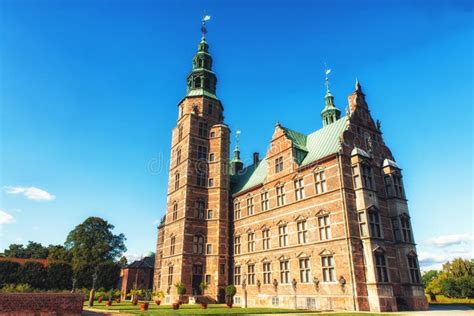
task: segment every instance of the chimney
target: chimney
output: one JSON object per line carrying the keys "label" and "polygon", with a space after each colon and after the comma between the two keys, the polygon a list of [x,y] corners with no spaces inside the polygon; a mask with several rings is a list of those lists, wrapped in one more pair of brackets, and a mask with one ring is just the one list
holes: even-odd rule
{"label": "chimney", "polygon": [[253,164],[256,165],[259,161],[259,154],[258,152],[254,152],[253,155]]}

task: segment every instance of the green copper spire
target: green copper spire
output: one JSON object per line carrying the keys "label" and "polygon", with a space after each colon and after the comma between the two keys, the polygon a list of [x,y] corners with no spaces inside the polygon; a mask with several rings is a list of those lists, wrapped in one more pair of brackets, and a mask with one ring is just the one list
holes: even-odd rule
{"label": "green copper spire", "polygon": [[[215,95],[216,91],[217,78],[215,74],[212,70],[212,57],[209,53],[209,47],[205,37],[207,30],[203,25],[203,31],[200,43],[198,45],[198,49],[193,59],[192,66],[192,70],[187,79],[187,95],[190,96],[206,95],[218,99]],[[204,26],[204,19],[203,24]]]}
{"label": "green copper spire", "polygon": [[334,97],[331,93],[329,87],[329,81],[328,74],[332,71],[329,69],[325,69],[326,79],[325,77],[326,85],[325,106],[321,113],[321,115],[323,122],[323,126],[329,125],[330,124],[336,121],[340,118],[341,111],[335,106],[334,101]]}

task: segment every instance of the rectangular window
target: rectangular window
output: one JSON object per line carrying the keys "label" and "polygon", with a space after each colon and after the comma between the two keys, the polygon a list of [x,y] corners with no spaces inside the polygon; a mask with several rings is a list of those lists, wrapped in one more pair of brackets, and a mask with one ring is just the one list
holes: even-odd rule
{"label": "rectangular window", "polygon": [[409,218],[405,216],[401,216],[400,218],[401,228],[403,236],[404,241],[408,243],[411,243],[412,241],[412,237]]}
{"label": "rectangular window", "polygon": [[411,281],[412,283],[419,284],[420,282],[420,274],[418,266],[417,258],[413,256],[409,256],[408,258],[408,262],[409,270]]}
{"label": "rectangular window", "polygon": [[380,217],[379,213],[375,211],[372,211],[368,213],[369,217],[369,225],[370,229],[371,237],[376,238],[381,238],[382,236],[381,226]]}
{"label": "rectangular window", "polygon": [[173,216],[172,214],[173,221],[176,221],[178,216],[178,205],[179,204],[175,203],[173,205]]}
{"label": "rectangular window", "polygon": [[211,282],[211,275],[206,275],[205,278],[205,282],[209,285]]}
{"label": "rectangular window", "polygon": [[180,176],[178,172],[176,172],[175,175],[175,190],[178,190],[179,188],[179,182]]}
{"label": "rectangular window", "polygon": [[213,211],[212,210],[208,210],[207,215],[207,219],[212,219],[213,217]]}
{"label": "rectangular window", "polygon": [[211,138],[215,138],[215,132],[211,132],[210,135]]}
{"label": "rectangular window", "polygon": [[368,235],[367,228],[367,224],[365,212],[359,212],[358,215],[359,225],[361,237],[367,237]]}
{"label": "rectangular window", "polygon": [[360,179],[359,170],[357,166],[353,166],[352,169],[353,181],[354,189],[357,189],[361,187]]}
{"label": "rectangular window", "polygon": [[212,162],[215,160],[215,154],[214,153],[210,153],[209,156],[209,161]]}
{"label": "rectangular window", "polygon": [[386,175],[384,178],[385,187],[386,189],[387,197],[391,197],[393,196],[392,185],[391,180],[389,175]]}
{"label": "rectangular window", "polygon": [[183,128],[184,127],[180,126],[178,128],[178,139],[180,142],[183,138]]}
{"label": "rectangular window", "polygon": [[385,255],[382,253],[379,253],[375,254],[375,260],[376,270],[377,282],[389,282],[387,265],[386,262]]}
{"label": "rectangular window", "polygon": [[367,189],[373,190],[375,189],[374,186],[372,175],[372,170],[371,166],[364,164],[361,165],[362,175],[362,181],[363,187]]}
{"label": "rectangular window", "polygon": [[203,161],[207,159],[207,147],[203,146],[197,146],[197,159],[201,161]]}
{"label": "rectangular window", "polygon": [[285,261],[280,261],[280,283],[283,284],[288,284],[290,280],[289,275],[289,261],[287,260],[283,260]]}
{"label": "rectangular window", "polygon": [[253,197],[248,197],[247,200],[247,215],[249,215],[249,216],[254,214],[254,208],[253,201]]}
{"label": "rectangular window", "polygon": [[219,265],[220,267],[220,274],[225,274],[225,264],[221,264]]}
{"label": "rectangular window", "polygon": [[272,279],[271,272],[271,263],[269,262],[264,262],[263,265],[263,284],[271,284],[271,277]]}
{"label": "rectangular window", "polygon": [[308,237],[307,224],[305,220],[301,221],[300,220],[297,224],[298,234],[298,242],[299,244],[303,244],[307,243],[308,239]]}
{"label": "rectangular window", "polygon": [[205,202],[202,200],[198,200],[196,203],[196,212],[195,217],[199,219],[204,219],[205,217]]}
{"label": "rectangular window", "polygon": [[294,181],[295,191],[295,200],[298,201],[304,199],[304,183],[303,178],[299,178],[301,179],[297,179]]}
{"label": "rectangular window", "polygon": [[208,179],[208,187],[214,187],[214,180],[215,179],[212,178]]}
{"label": "rectangular window", "polygon": [[241,218],[241,215],[240,202],[238,201],[234,203],[234,219],[236,220]]}
{"label": "rectangular window", "polygon": [[207,244],[206,249],[206,253],[208,254],[212,254],[212,244]]}
{"label": "rectangular window", "polygon": [[261,207],[262,211],[266,211],[270,208],[269,207],[268,192],[262,192],[261,195]]}
{"label": "rectangular window", "polygon": [[280,247],[284,247],[288,245],[288,240],[287,225],[282,225],[278,227],[279,231],[279,245]]}
{"label": "rectangular window", "polygon": [[318,216],[319,234],[320,240],[327,240],[332,238],[331,233],[330,218],[329,214]]}
{"label": "rectangular window", "polygon": [[326,282],[334,282],[336,281],[334,263],[334,258],[331,254],[330,256],[323,256],[322,259],[322,263],[323,281]]}
{"label": "rectangular window", "polygon": [[283,171],[283,157],[279,157],[275,159],[275,173],[279,173],[279,172]]}
{"label": "rectangular window", "polygon": [[240,254],[241,250],[241,238],[240,236],[236,236],[234,239],[234,254]]}
{"label": "rectangular window", "polygon": [[174,237],[171,237],[170,246],[170,255],[174,255],[175,253],[175,245],[176,237],[172,236]]}
{"label": "rectangular window", "polygon": [[204,187],[206,186],[207,174],[205,171],[201,170],[197,170],[197,178],[196,182],[197,186]]}
{"label": "rectangular window", "polygon": [[173,266],[169,266],[168,269],[168,284],[170,287],[173,283]]}
{"label": "rectangular window", "polygon": [[300,282],[303,283],[309,283],[310,281],[310,267],[309,260],[308,258],[304,258],[299,260],[300,278]]}
{"label": "rectangular window", "polygon": [[273,297],[272,298],[272,306],[279,306],[279,297],[275,296]]}
{"label": "rectangular window", "polygon": [[247,274],[248,280],[248,285],[254,285],[255,283],[255,266],[254,264],[250,264],[249,266],[248,264],[248,276]]}
{"label": "rectangular window", "polygon": [[285,203],[285,198],[284,187],[283,185],[281,186],[276,187],[277,202],[277,206],[283,206]]}
{"label": "rectangular window", "polygon": [[399,218],[397,217],[392,219],[392,227],[394,235],[395,241],[399,242],[403,241],[401,232]]}
{"label": "rectangular window", "polygon": [[241,268],[240,266],[236,266],[235,268],[234,266],[234,285],[240,285],[241,283]]}
{"label": "rectangular window", "polygon": [[395,195],[400,198],[402,198],[404,197],[402,183],[401,176],[395,174],[393,175],[392,175],[394,186]]}
{"label": "rectangular window", "polygon": [[262,232],[262,246],[263,250],[267,250],[270,249],[270,230],[268,229],[264,229]]}
{"label": "rectangular window", "polygon": [[248,252],[254,252],[255,250],[255,240],[254,236],[255,237],[254,233],[248,233]]}
{"label": "rectangular window", "polygon": [[208,114],[211,115],[212,115],[213,111],[213,107],[212,104],[208,104]]}
{"label": "rectangular window", "polygon": [[176,163],[177,165],[181,163],[181,149],[177,149],[176,154]]}
{"label": "rectangular window", "polygon": [[198,135],[202,137],[207,137],[208,133],[208,124],[204,122],[199,122],[198,127]]}
{"label": "rectangular window", "polygon": [[315,173],[315,180],[316,194],[320,194],[326,192],[327,190],[325,171],[320,171]]}

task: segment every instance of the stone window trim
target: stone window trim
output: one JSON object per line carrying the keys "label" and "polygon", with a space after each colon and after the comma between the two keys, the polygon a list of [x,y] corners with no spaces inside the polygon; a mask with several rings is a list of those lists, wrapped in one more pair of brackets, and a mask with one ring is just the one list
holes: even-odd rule
{"label": "stone window trim", "polygon": [[234,237],[234,255],[239,255],[241,252],[241,236],[239,235],[235,236]]}
{"label": "stone window trim", "polygon": [[369,231],[369,236],[372,238],[379,239],[383,239],[384,237],[382,221],[382,217],[379,210],[376,206],[372,205],[367,208],[366,213],[366,217],[368,225]]}
{"label": "stone window trim", "polygon": [[376,246],[373,251],[373,255],[375,274],[377,284],[378,283],[390,283],[390,275],[389,270],[388,261],[386,257],[386,253],[385,249],[381,246]]}
{"label": "stone window trim", "polygon": [[275,158],[275,173],[278,173],[283,171],[283,158],[282,156]]}
{"label": "stone window trim", "polygon": [[172,206],[173,204],[172,220],[175,221],[177,220],[178,216],[178,203],[177,201],[173,201]]}
{"label": "stone window trim", "polygon": [[207,204],[205,200],[201,198],[200,198],[196,200],[195,209],[195,215],[194,213],[195,218],[199,219],[200,220],[204,220],[206,217],[206,204]]}
{"label": "stone window trim", "polygon": [[299,201],[304,199],[305,197],[305,190],[304,178],[300,176],[293,179],[293,180],[295,196],[295,201]]}
{"label": "stone window trim", "polygon": [[320,241],[333,239],[332,238],[331,221],[331,214],[328,210],[322,209],[316,214],[316,218],[318,230],[318,237]]}
{"label": "stone window trim", "polygon": [[407,265],[409,274],[410,282],[413,284],[421,284],[421,276],[417,254],[413,251],[411,251],[406,255],[407,259]]}
{"label": "stone window trim", "polygon": [[235,265],[234,268],[234,285],[240,285],[241,283],[241,265]]}
{"label": "stone window trim", "polygon": [[325,249],[319,254],[320,258],[321,266],[322,278],[321,282],[323,283],[334,284],[338,282],[336,276],[336,271],[335,254],[332,250]]}
{"label": "stone window trim", "polygon": [[404,200],[406,200],[403,182],[403,178],[401,173],[399,170],[395,170],[390,173],[386,173],[384,176],[384,182],[386,194],[387,198],[396,198]]}
{"label": "stone window trim", "polygon": [[288,226],[286,222],[280,222],[278,225],[278,232],[279,246],[280,248],[288,246]]}
{"label": "stone window trim", "polygon": [[254,199],[252,195],[250,194],[249,193],[246,197],[247,207],[247,216],[255,215],[254,214]]}
{"label": "stone window trim", "polygon": [[267,211],[270,209],[269,204],[269,195],[268,190],[265,189],[265,188],[260,191],[260,192],[261,211]]}
{"label": "stone window trim", "polygon": [[266,226],[265,226],[263,227],[262,228],[262,249],[265,250],[269,250],[271,247],[271,239],[270,228]]}
{"label": "stone window trim", "polygon": [[309,242],[309,237],[308,233],[307,220],[304,218],[300,218],[296,221],[297,225],[297,230],[298,240],[298,244],[305,244]]}
{"label": "stone window trim", "polygon": [[180,187],[180,183],[179,183],[180,178],[180,174],[177,170],[174,175],[174,190],[177,191]]}
{"label": "stone window trim", "polygon": [[252,231],[248,231],[247,234],[247,252],[250,253],[254,252],[255,250],[255,233]]}
{"label": "stone window trim", "polygon": [[241,218],[241,209],[240,200],[236,199],[233,204],[234,208],[234,220],[237,220]]}
{"label": "stone window trim", "polygon": [[200,233],[195,233],[197,234],[193,235],[193,254],[198,255],[204,255],[205,253],[205,247],[206,239],[204,234]]}
{"label": "stone window trim", "polygon": [[315,189],[315,194],[318,195],[325,193],[328,191],[326,178],[325,169],[321,168],[316,168],[318,169],[313,170],[314,181]]}
{"label": "stone window trim", "polygon": [[279,207],[284,206],[286,201],[285,186],[283,183],[279,182],[275,185],[276,197],[277,203],[277,207]]}
{"label": "stone window trim", "polygon": [[291,280],[290,273],[291,269],[290,264],[290,259],[285,256],[281,256],[278,260],[279,261],[280,275],[280,284],[290,284]]}
{"label": "stone window trim", "polygon": [[262,261],[263,280],[263,284],[271,284],[272,282],[272,262],[265,258],[263,262]]}

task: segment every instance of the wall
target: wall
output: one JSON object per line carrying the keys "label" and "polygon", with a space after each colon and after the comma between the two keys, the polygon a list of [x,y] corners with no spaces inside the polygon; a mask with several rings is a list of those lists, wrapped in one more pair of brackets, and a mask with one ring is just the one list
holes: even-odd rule
{"label": "wall", "polygon": [[0,315],[30,315],[39,314],[43,316],[50,315],[81,315],[83,307],[84,298],[82,294],[66,294],[44,293],[3,293],[0,296]]}

